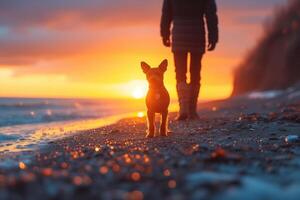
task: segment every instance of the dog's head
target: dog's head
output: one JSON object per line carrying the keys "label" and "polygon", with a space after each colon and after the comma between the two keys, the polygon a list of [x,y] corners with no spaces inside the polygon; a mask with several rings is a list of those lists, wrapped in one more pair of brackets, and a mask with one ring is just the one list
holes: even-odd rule
{"label": "dog's head", "polygon": [[141,62],[141,67],[144,73],[145,73],[150,86],[150,87],[155,88],[159,88],[157,87],[163,86],[163,76],[166,71],[167,71],[168,62],[166,59],[158,66],[160,67],[155,68],[151,68],[147,63],[143,62]]}

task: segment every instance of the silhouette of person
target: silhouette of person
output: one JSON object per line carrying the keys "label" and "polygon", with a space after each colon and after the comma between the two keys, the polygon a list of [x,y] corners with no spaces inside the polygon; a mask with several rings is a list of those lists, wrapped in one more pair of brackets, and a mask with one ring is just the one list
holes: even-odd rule
{"label": "silhouette of person", "polygon": [[[217,8],[215,0],[164,0],[163,5],[161,21],[161,33],[163,44],[167,47],[172,47],[172,51],[174,56],[176,77],[176,87],[178,96],[179,108],[179,112],[177,120],[198,119],[197,109],[197,105],[200,87],[201,78],[200,74],[201,70],[201,61],[206,49],[206,40],[205,21],[208,32],[208,51],[213,51],[215,48],[218,41],[218,23]],[[187,65],[188,55],[190,55],[190,84],[187,83]],[[172,42],[170,37],[172,34]],[[170,31],[172,23],[173,25]]]}

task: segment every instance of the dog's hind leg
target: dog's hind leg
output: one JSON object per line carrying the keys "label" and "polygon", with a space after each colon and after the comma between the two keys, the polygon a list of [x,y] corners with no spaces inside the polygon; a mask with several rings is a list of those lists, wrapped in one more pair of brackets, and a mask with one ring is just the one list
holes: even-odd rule
{"label": "dog's hind leg", "polygon": [[155,129],[155,113],[151,111],[147,111],[148,125],[148,131],[146,136],[147,138],[151,138],[154,137]]}
{"label": "dog's hind leg", "polygon": [[161,119],[160,134],[162,136],[169,136],[167,135],[168,127],[168,110],[167,110],[161,113]]}

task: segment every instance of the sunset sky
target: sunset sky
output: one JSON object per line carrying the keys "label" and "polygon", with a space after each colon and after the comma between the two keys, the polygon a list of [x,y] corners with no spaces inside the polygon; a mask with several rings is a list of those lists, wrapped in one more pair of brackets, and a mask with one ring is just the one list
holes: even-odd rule
{"label": "sunset sky", "polygon": [[[156,67],[164,58],[168,58],[170,65],[165,76],[166,85],[173,97],[175,97],[175,78],[172,54],[170,50],[162,46],[159,32],[159,28],[162,0],[44,0],[0,0],[0,96],[13,97],[47,97],[126,98],[134,95],[138,97],[140,92],[145,90],[145,78],[140,68],[140,61],[145,61]],[[262,25],[271,14],[276,6],[284,4],[288,0],[217,0],[220,25],[220,41],[215,52],[206,54],[203,62],[201,99],[212,99],[228,97],[232,89],[232,77],[233,69],[241,62],[243,57],[255,44],[263,32]]]}

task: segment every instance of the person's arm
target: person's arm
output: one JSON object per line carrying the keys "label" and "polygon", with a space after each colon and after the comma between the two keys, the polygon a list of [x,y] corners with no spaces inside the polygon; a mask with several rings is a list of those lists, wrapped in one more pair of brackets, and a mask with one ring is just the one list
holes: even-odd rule
{"label": "person's arm", "polygon": [[216,1],[214,0],[207,0],[205,11],[205,15],[208,32],[208,41],[209,39],[208,50],[210,51],[214,50],[219,39],[218,20],[217,12],[217,8]]}
{"label": "person's arm", "polygon": [[173,19],[172,14],[172,8],[171,1],[169,0],[164,0],[163,4],[161,20],[160,26],[160,30],[161,36],[163,40],[164,45],[168,47],[170,46],[170,32],[171,24]]}

